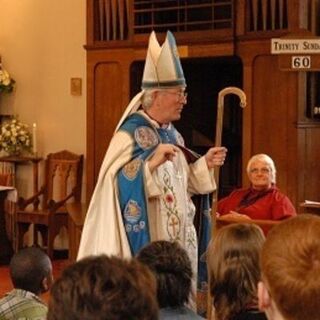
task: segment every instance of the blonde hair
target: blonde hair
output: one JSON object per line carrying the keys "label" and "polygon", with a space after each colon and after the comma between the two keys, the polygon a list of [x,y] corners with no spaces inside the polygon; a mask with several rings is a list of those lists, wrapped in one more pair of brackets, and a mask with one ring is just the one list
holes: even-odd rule
{"label": "blonde hair", "polygon": [[213,298],[213,303],[217,320],[228,320],[242,311],[244,311],[249,304],[257,303],[257,284],[260,279],[259,255],[265,239],[263,232],[259,227],[253,224],[248,224],[243,223],[239,224],[234,224],[224,227],[218,231],[214,239],[210,244],[208,250],[208,271],[210,279],[210,291]]}
{"label": "blonde hair", "polygon": [[271,177],[271,182],[275,184],[276,182],[276,170],[274,162],[271,157],[266,154],[255,154],[257,155],[252,156],[248,162],[247,167],[247,174],[249,174],[253,163],[260,161],[266,163],[270,169],[272,178]]}

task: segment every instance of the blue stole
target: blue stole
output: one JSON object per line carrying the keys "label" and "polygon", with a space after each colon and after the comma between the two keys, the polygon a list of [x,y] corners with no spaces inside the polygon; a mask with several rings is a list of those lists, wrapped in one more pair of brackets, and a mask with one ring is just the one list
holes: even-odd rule
{"label": "blue stole", "polygon": [[160,141],[155,129],[144,117],[136,113],[128,117],[119,130],[127,132],[130,135],[134,142],[132,155],[130,161],[118,171],[117,176],[119,195],[119,200],[123,221],[131,250],[133,256],[145,245],[150,242],[150,238],[147,211],[147,201],[144,186],[144,162],[154,151]]}
{"label": "blue stole", "polygon": [[210,198],[208,194],[204,195],[201,195],[200,204],[200,220],[199,233],[198,256],[198,270],[197,287],[198,291],[197,304],[197,312],[201,315],[206,318],[207,308],[208,277],[207,269],[206,254],[207,248],[211,238],[211,215]]}
{"label": "blue stole", "polygon": [[[147,210],[147,204],[146,193],[144,187],[144,161],[152,155],[159,143],[169,143],[179,146],[184,153],[188,162],[194,162],[197,158],[193,152],[179,145],[178,138],[179,134],[173,125],[168,129],[153,127],[151,123],[144,117],[138,113],[132,113],[121,126],[119,130],[127,132],[131,137],[133,141],[133,151],[130,161],[117,172],[117,179],[120,205],[123,221],[131,250],[133,256],[145,245],[150,242],[150,237]],[[211,229],[210,206],[209,195],[201,195],[199,235],[198,266],[198,288],[203,290],[206,286],[207,280],[207,269],[204,257],[211,235]]]}

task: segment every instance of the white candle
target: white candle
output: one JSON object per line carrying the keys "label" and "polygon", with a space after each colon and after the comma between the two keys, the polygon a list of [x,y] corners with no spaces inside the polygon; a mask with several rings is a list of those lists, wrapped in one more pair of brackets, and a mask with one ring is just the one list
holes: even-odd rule
{"label": "white candle", "polygon": [[33,123],[32,138],[33,149],[33,153],[36,154],[37,152],[37,143],[36,134],[37,128],[36,123]]}

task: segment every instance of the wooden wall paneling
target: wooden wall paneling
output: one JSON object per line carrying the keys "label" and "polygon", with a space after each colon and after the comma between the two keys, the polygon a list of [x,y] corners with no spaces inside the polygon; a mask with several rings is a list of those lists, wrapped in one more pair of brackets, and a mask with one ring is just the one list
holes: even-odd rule
{"label": "wooden wall paneling", "polygon": [[306,190],[305,195],[306,198],[311,200],[320,201],[320,180],[319,176],[320,168],[320,158],[319,154],[320,146],[320,124],[316,124],[319,126],[312,128],[308,128],[306,136],[306,154],[305,156],[308,161],[308,165],[305,171],[305,179],[306,183],[305,190]]}
{"label": "wooden wall paneling", "polygon": [[[234,43],[230,42],[223,42],[225,43],[213,44],[208,44],[184,46],[179,46],[180,50],[179,49],[179,54],[181,58],[186,57],[193,57],[197,58],[206,57],[230,56],[234,55],[235,48]],[[188,55],[182,54],[187,51]],[[187,47],[187,50],[183,49]]]}
{"label": "wooden wall paneling", "polygon": [[265,40],[261,40],[249,41],[243,40],[245,41],[237,41],[235,49],[235,54],[241,58],[243,65],[243,89],[246,94],[247,98],[247,104],[243,111],[243,133],[242,138],[243,142],[242,159],[243,166],[242,171],[242,186],[248,186],[249,182],[246,171],[246,165],[253,153],[252,148],[252,134],[253,136],[252,127],[252,111],[255,106],[252,101],[255,88],[255,85],[253,77],[254,73],[254,62],[257,56],[262,55],[267,55],[270,51],[270,42]]}
{"label": "wooden wall paneling", "polygon": [[[299,183],[299,168],[302,162],[298,160],[300,151],[297,147],[304,143],[302,138],[298,135],[296,127],[296,122],[299,117],[298,114],[304,114],[305,102],[305,79],[301,77],[301,73],[293,72],[280,72],[277,63],[277,58],[270,55],[270,40],[250,40],[252,41],[244,40],[238,42],[236,48],[236,54],[242,59],[243,65],[243,88],[247,96],[247,105],[243,113],[243,185],[247,186],[249,183],[246,172],[246,164],[251,156],[258,152],[264,152],[268,153],[275,158],[276,163],[279,174],[279,178],[278,182],[280,187],[290,198],[297,207],[299,200],[298,196],[303,188]],[[264,134],[271,134],[278,139],[277,130],[274,129],[274,122],[279,124],[279,120],[284,122],[285,131],[281,127],[279,132],[283,132],[282,137],[282,146],[280,145],[273,147],[273,143],[269,137],[265,142]],[[268,112],[273,112],[271,104],[268,100],[269,94],[273,95],[273,104],[277,107],[283,108],[281,114],[282,120],[272,116],[268,116],[271,120],[263,117],[262,107]],[[265,59],[271,59],[272,69],[269,69],[268,61],[260,62],[261,56]],[[278,95],[279,87],[279,81],[282,83],[282,94]],[[265,88],[265,82],[269,82],[269,88]],[[278,75],[284,80],[277,80]],[[256,120],[257,112],[260,114]],[[262,67],[256,68],[262,64]],[[262,144],[265,146],[261,149]],[[266,63],[265,67],[262,63]]]}
{"label": "wooden wall paneling", "polygon": [[262,27],[263,31],[267,30],[267,5],[268,7],[267,1],[262,1]]}
{"label": "wooden wall paneling", "polygon": [[277,170],[277,184],[282,191],[287,194],[288,178],[288,152],[291,140],[296,138],[297,134],[289,135],[289,130],[294,132],[294,119],[288,119],[289,114],[288,109],[292,107],[296,108],[291,102],[289,97],[295,95],[294,88],[295,90],[294,82],[296,74],[280,71],[278,65],[278,60],[276,56],[267,55],[256,57],[254,65],[253,95],[252,128],[252,153],[266,153],[270,155],[275,162]]}
{"label": "wooden wall paneling", "polygon": [[295,32],[295,31],[299,31],[301,29],[307,29],[308,25],[308,4],[310,0],[291,0],[287,2],[289,3],[288,7],[288,17],[290,17],[289,21],[288,22],[290,31]]}
{"label": "wooden wall paneling", "polygon": [[298,138],[297,155],[297,163],[292,164],[295,170],[296,181],[297,185],[297,195],[296,195],[298,203],[302,202],[306,199],[305,190],[305,184],[306,184],[304,171],[306,167],[306,161],[305,157],[306,153],[306,132],[305,128],[306,120],[306,95],[307,89],[306,72],[300,72],[298,75],[298,110],[296,128],[297,126],[298,135],[297,140]]}
{"label": "wooden wall paneling", "polygon": [[[306,137],[306,132],[305,128],[304,128],[299,125],[298,126],[298,146],[299,146],[297,158],[297,163],[295,163],[297,180],[297,194],[298,202],[302,202],[306,199],[305,188],[306,181],[305,180],[305,168],[307,167],[305,155],[306,155],[306,143],[305,145]],[[297,208],[300,212],[301,211],[299,207]]]}
{"label": "wooden wall paneling", "polygon": [[315,124],[307,126],[303,129],[306,132],[304,133],[305,139],[305,151],[303,155],[304,157],[304,166],[302,167],[304,178],[304,192],[303,197],[299,199],[301,203],[303,200],[309,200],[320,201],[320,181],[319,177],[320,167],[320,159],[319,155],[320,145],[320,124]]}
{"label": "wooden wall paneling", "polygon": [[95,0],[87,0],[87,5],[86,18],[87,24],[86,31],[86,44],[88,45],[92,45],[94,41],[93,34],[94,36],[94,12],[93,7],[94,9],[93,2]]}
{"label": "wooden wall paneling", "polygon": [[253,19],[254,19],[253,24],[253,29],[254,31],[258,30],[258,0],[253,0],[251,1],[252,5]]}
{"label": "wooden wall paneling", "polygon": [[[95,158],[95,168],[99,169],[105,153],[113,133],[115,125],[119,118],[122,111],[120,107],[123,103],[122,98],[122,88],[121,88],[123,81],[122,77],[123,71],[119,62],[110,61],[112,62],[101,62],[96,65],[94,79],[95,90],[94,119],[94,130]],[[98,172],[94,172],[95,177]]]}
{"label": "wooden wall paneling", "polygon": [[91,54],[92,53],[88,52],[87,57],[87,115],[86,117],[87,121],[86,130],[87,128],[86,147],[87,151],[86,164],[86,201],[89,201],[92,191],[94,187],[94,170],[95,172],[94,163],[95,154],[94,141],[94,126],[95,128],[94,119],[94,76],[95,60],[91,59]]}
{"label": "wooden wall paneling", "polygon": [[89,173],[87,181],[87,201],[89,201],[96,183],[100,168],[102,162],[115,128],[128,102],[129,92],[129,67],[128,58],[119,55],[119,60],[115,60],[119,53],[111,51],[107,54],[100,52],[91,52],[88,64],[88,87],[93,90],[88,91],[88,110],[87,117],[88,121],[87,128],[87,152],[88,156],[87,169]]}
{"label": "wooden wall paneling", "polygon": [[[255,58],[253,68],[253,84],[254,88],[253,93],[252,128],[252,153],[269,153],[271,157],[275,157],[271,152],[276,153],[275,148],[283,148],[283,141],[286,137],[286,127],[284,124],[285,116],[279,102],[282,86],[283,79],[280,78],[280,71],[278,70],[277,57],[272,57],[269,55],[262,55]],[[275,144],[278,139],[279,145]],[[274,139],[276,133],[277,139]]]}
{"label": "wooden wall paneling", "polygon": [[298,210],[299,205],[298,196],[298,186],[299,182],[297,174],[297,168],[299,168],[298,154],[299,150],[298,131],[296,126],[298,115],[298,111],[301,105],[299,98],[301,97],[300,84],[300,73],[294,72],[289,72],[281,71],[286,73],[286,86],[285,84],[286,95],[282,96],[283,101],[278,101],[286,107],[286,115],[287,139],[286,150],[282,154],[282,158],[286,160],[286,173],[287,177],[286,182],[286,194]]}
{"label": "wooden wall paneling", "polygon": [[244,0],[237,0],[239,1],[235,1],[234,7],[235,19],[235,28],[236,34],[237,36],[246,34],[245,33],[247,28],[246,27],[247,20],[248,20],[245,13],[247,12],[246,7],[248,4],[248,2]]}
{"label": "wooden wall paneling", "polygon": [[105,5],[104,0],[99,0],[99,5],[98,3],[99,9],[99,36],[100,34],[99,40],[102,41],[105,39],[106,39],[105,34],[105,30],[106,22],[104,16],[105,9]]}
{"label": "wooden wall paneling", "polygon": [[252,61],[251,57],[246,56],[242,56],[243,68],[243,90],[246,94],[247,102],[246,106],[243,111],[243,124],[242,129],[243,127],[242,138],[242,185],[245,186],[249,185],[249,183],[246,171],[246,164],[251,156],[251,139],[252,125],[251,127],[252,119],[252,86],[253,88],[252,81]]}

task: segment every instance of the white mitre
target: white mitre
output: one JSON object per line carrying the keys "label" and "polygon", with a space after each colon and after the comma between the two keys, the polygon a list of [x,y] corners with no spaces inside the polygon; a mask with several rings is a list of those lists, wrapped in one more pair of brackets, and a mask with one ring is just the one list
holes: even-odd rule
{"label": "white mitre", "polygon": [[138,110],[141,104],[141,99],[146,89],[157,89],[155,88],[163,89],[180,86],[185,88],[186,84],[174,36],[169,30],[167,33],[166,38],[162,46],[160,46],[154,31],[150,35],[145,65],[144,68],[141,91],[132,99],[124,112],[117,126],[115,131],[117,131],[125,119],[132,113]]}

